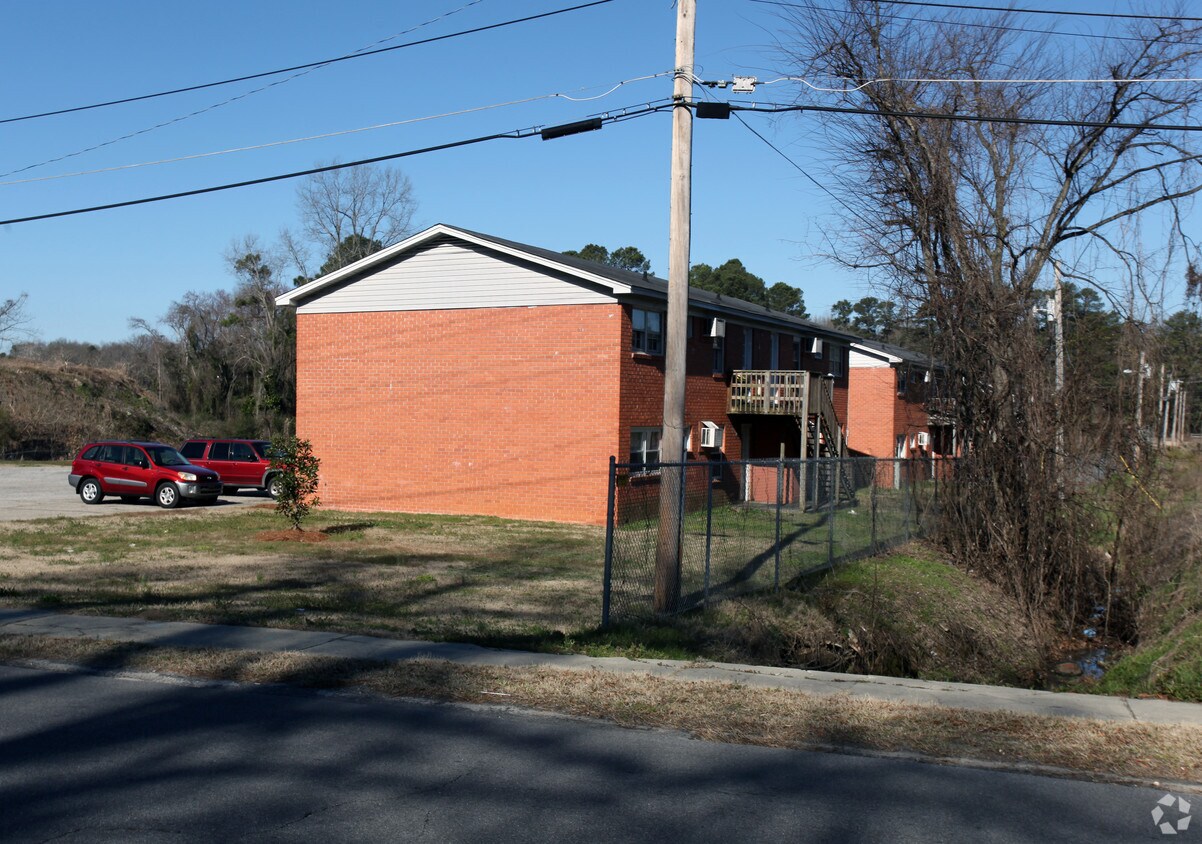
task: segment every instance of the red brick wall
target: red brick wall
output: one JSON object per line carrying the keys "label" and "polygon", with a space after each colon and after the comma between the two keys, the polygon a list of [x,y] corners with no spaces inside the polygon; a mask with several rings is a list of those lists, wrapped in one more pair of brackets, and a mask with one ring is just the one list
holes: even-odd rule
{"label": "red brick wall", "polygon": [[892,367],[857,367],[849,370],[848,411],[848,448],[857,452],[875,457],[888,458],[895,456],[896,423],[895,418],[896,388],[896,373]]}
{"label": "red brick wall", "polygon": [[[896,457],[896,437],[904,435],[908,438],[920,432],[929,432],[929,418],[921,399],[923,383],[911,384],[905,397],[897,396],[897,371],[890,367],[857,367],[849,371],[849,448],[874,457],[891,458]],[[905,457],[920,456],[924,452],[917,448],[907,452]]]}
{"label": "red brick wall", "polygon": [[[729,459],[742,459],[738,431],[727,416],[729,374],[732,369],[741,368],[742,354],[741,334],[737,346],[731,342],[726,343],[723,373],[713,374],[713,340],[704,334],[708,329],[707,320],[691,317],[694,321],[693,336],[688,342],[686,357],[686,398],[685,419],[692,431],[691,458],[701,455],[699,426],[701,421],[710,421],[725,426],[723,452]],[[631,353],[630,308],[624,308],[623,314],[621,357],[621,386],[618,461],[623,462],[629,459],[631,429],[638,427],[661,427],[663,418],[664,378],[664,356]],[[669,455],[662,455],[662,460],[669,461]]]}
{"label": "red brick wall", "polygon": [[310,440],[321,462],[322,505],[340,509],[468,514],[602,524],[605,518],[608,455],[626,453],[630,432],[617,439],[620,368],[629,367],[629,318],[617,304],[337,314],[298,315],[297,434]]}

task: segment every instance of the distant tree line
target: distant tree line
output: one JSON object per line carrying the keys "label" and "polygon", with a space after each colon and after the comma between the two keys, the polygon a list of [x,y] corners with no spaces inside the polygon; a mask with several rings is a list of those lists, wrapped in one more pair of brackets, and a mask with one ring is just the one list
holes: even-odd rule
{"label": "distant tree line", "polygon": [[263,437],[291,434],[295,412],[295,311],[275,308],[275,298],[291,287],[346,266],[409,234],[416,203],[410,182],[399,170],[357,168],[314,175],[297,189],[300,232],[283,231],[277,244],[266,245],[254,234],[233,241],[223,257],[234,283],[232,290],[186,293],[155,320],[140,315],[129,319],[133,335],[127,340],[97,345],[61,339],[44,342],[21,340],[21,329],[26,321],[23,296],[0,303],[0,341],[12,341],[11,356],[44,361],[55,361],[122,370],[198,433]]}

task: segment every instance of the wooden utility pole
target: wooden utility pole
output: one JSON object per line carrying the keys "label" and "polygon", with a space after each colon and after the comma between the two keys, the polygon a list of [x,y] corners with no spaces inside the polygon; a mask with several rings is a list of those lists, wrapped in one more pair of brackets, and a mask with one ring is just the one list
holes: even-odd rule
{"label": "wooden utility pole", "polygon": [[676,39],[670,212],[669,285],[666,322],[663,428],[660,457],[670,465],[663,467],[660,474],[659,530],[657,535],[654,604],[656,612],[671,612],[676,609],[680,592],[681,530],[684,471],[686,358],[689,262],[690,258],[692,113],[691,108],[695,31],[695,0],[677,0],[678,13]]}

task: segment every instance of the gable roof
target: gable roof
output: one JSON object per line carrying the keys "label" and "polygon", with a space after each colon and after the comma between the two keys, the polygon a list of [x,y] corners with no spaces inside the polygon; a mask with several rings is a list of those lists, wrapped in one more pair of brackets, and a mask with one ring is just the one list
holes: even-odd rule
{"label": "gable roof", "polygon": [[[657,277],[613,267],[562,253],[440,223],[336,271],[316,279],[277,297],[276,306],[298,306],[316,299],[358,276],[440,238],[451,238],[563,273],[607,290],[617,298],[667,301],[668,282]],[[859,339],[855,335],[828,328],[806,320],[739,299],[691,287],[689,293],[690,308],[703,310],[718,316],[769,324],[827,338],[853,342]]]}
{"label": "gable roof", "polygon": [[875,340],[856,338],[852,343],[852,350],[887,360],[892,365],[903,363],[919,365],[931,368],[941,368],[940,362],[933,360],[930,356],[909,350],[903,347]]}

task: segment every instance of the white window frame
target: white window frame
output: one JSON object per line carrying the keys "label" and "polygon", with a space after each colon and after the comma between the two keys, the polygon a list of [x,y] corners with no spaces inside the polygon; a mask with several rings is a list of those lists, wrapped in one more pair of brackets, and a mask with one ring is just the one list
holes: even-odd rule
{"label": "white window frame", "polygon": [[[631,307],[632,340],[632,351],[652,355],[664,355],[663,318],[663,312]],[[653,332],[648,329],[647,321],[652,315],[658,329]]]}
{"label": "white window frame", "polygon": [[[631,432],[630,463],[632,464],[631,474],[649,474],[658,472],[658,465],[662,459],[662,427],[632,427]],[[648,462],[648,454],[655,454],[654,462]],[[654,441],[655,449],[647,447]]]}

